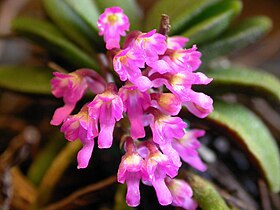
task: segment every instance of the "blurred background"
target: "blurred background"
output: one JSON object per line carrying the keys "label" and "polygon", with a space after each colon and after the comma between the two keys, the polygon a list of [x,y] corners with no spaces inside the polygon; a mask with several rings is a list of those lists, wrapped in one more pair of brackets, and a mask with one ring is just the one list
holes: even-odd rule
{"label": "blurred background", "polygon": [[[231,60],[235,62],[254,67],[261,67],[268,71],[280,76],[279,68],[280,64],[280,17],[279,13],[280,9],[280,0],[254,0],[256,1],[248,0],[243,0],[244,7],[242,12],[237,20],[256,15],[265,15],[271,18],[273,22],[273,29],[265,38],[252,46],[231,56]],[[39,49],[35,48],[21,39],[15,38],[10,30],[10,21],[19,14],[25,14],[37,17],[43,16],[42,9],[39,0],[0,0],[0,7],[0,64],[5,64],[32,63],[36,64],[42,62],[42,55]],[[153,4],[157,0],[139,0],[139,2],[143,7],[146,12]],[[36,59],[31,52],[39,54]]]}

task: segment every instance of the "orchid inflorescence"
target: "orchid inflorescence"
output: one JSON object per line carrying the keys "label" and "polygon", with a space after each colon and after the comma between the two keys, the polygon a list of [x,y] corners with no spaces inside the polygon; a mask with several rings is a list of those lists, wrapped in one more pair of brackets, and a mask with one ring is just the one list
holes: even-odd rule
{"label": "orchid inflorescence", "polygon": [[[113,142],[113,132],[117,122],[122,121],[122,138],[117,140],[124,144],[125,153],[121,161],[117,175],[119,183],[127,183],[127,190],[126,201],[129,206],[137,206],[140,202],[139,184],[141,180],[143,184],[153,186],[155,190],[160,204],[178,206],[188,209],[195,209],[197,205],[192,198],[192,190],[185,181],[174,178],[182,164],[180,159],[202,172],[207,168],[200,159],[197,150],[200,145],[197,139],[206,133],[202,130],[186,130],[188,124],[177,116],[183,105],[195,116],[202,118],[206,117],[213,109],[212,100],[209,96],[191,89],[193,85],[205,85],[211,82],[210,78],[200,72],[195,72],[201,64],[201,54],[195,45],[189,49],[183,49],[189,39],[180,36],[168,37],[153,30],[146,33],[135,31],[130,32],[126,37],[124,42],[120,48],[121,37],[126,35],[130,25],[128,18],[119,7],[106,8],[104,13],[100,15],[98,22],[99,34],[104,37],[108,54],[107,58],[112,65],[113,73],[118,76],[118,83],[111,82],[113,77],[99,75],[96,71],[89,69],[80,69],[68,74],[59,72],[54,73],[55,77],[51,80],[52,92],[55,97],[62,97],[65,105],[55,111],[51,124],[56,125],[62,124],[61,129],[67,140],[72,141],[80,139],[83,145],[77,156],[78,168],[87,168],[94,146],[94,138],[98,138],[98,145],[99,149],[110,148]],[[77,103],[85,94],[88,89],[96,95],[92,101],[85,104],[77,114],[71,115]]]}

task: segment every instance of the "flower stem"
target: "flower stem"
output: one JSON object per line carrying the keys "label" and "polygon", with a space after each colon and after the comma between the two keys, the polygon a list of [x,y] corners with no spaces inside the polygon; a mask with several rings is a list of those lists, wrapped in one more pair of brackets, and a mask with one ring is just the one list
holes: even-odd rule
{"label": "flower stem", "polygon": [[162,14],[160,24],[159,33],[167,37],[171,27],[170,23],[169,16],[165,14]]}
{"label": "flower stem", "polygon": [[39,209],[37,208],[41,207],[47,203],[51,197],[51,194],[55,187],[57,183],[74,158],[76,157],[76,154],[81,147],[81,145],[80,141],[76,141],[74,142],[68,143],[65,148],[61,151],[53,161],[51,165],[45,174],[40,185],[38,189],[38,194],[35,202],[31,207],[32,210]]}

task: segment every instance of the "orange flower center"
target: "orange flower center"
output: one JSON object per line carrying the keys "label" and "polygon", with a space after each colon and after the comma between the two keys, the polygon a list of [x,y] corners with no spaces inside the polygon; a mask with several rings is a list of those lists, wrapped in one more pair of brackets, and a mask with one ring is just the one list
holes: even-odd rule
{"label": "orange flower center", "polygon": [[111,25],[115,24],[118,20],[118,17],[114,14],[112,14],[108,16],[108,20]]}

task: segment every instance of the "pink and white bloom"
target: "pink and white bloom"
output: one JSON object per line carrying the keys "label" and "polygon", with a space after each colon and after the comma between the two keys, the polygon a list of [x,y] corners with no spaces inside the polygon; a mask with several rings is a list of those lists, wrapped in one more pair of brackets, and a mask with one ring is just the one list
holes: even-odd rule
{"label": "pink and white bloom", "polygon": [[157,61],[159,57],[159,55],[163,55],[167,49],[166,38],[164,35],[157,33],[156,32],[155,28],[154,30],[150,31],[151,32],[143,33],[139,34],[135,41],[134,45],[136,45],[135,48],[141,50],[144,55],[145,59],[145,61],[149,67],[152,63]]}
{"label": "pink and white bloom", "polygon": [[117,178],[118,176],[118,182],[122,183],[126,182],[127,186],[127,188],[126,201],[129,206],[134,207],[138,206],[140,202],[140,194],[139,187],[140,181],[142,177],[143,165],[144,161],[142,157],[138,154],[137,149],[131,137],[126,137],[125,144],[125,149],[126,153],[125,154],[122,158],[118,171]]}
{"label": "pink and white bloom", "polygon": [[136,86],[129,83],[126,84],[126,85],[119,89],[119,96],[121,97],[124,104],[124,110],[127,114],[129,119],[131,128],[130,129],[130,134],[132,138],[141,138],[145,137],[144,122],[143,123],[144,111],[150,106],[151,102],[150,95],[146,92],[141,92]]}
{"label": "pink and white bloom", "polygon": [[204,118],[208,116],[214,109],[213,104],[213,99],[207,95],[203,94],[205,93],[199,93],[192,91],[190,94],[191,101],[187,101],[183,103],[191,113],[200,118]]}
{"label": "pink and white bloom", "polygon": [[145,59],[143,53],[140,51],[135,50],[132,48],[127,48],[125,49],[120,51],[114,56],[113,61],[114,70],[117,72],[120,77],[120,80],[124,81],[128,80],[132,83],[139,88],[139,90],[143,92],[147,90],[152,87],[152,84],[148,77],[142,75],[140,68],[144,68],[145,66]]}
{"label": "pink and white bloom", "polygon": [[172,143],[173,142],[168,143],[159,145],[161,151],[162,151],[164,155],[168,156],[168,158],[173,162],[174,166],[175,164],[178,168],[181,167],[182,163],[180,159],[180,157],[177,151],[173,148]]}
{"label": "pink and white bloom", "polygon": [[189,164],[193,167],[201,171],[205,171],[207,169],[206,165],[202,162],[197,151],[197,150],[200,146],[200,142],[199,144],[198,138],[204,136],[205,132],[204,130],[192,129],[194,130],[190,130],[186,131],[186,133],[183,138],[179,139],[175,139],[172,143],[173,148],[175,149],[183,160],[185,162]]}
{"label": "pink and white bloom", "polygon": [[152,102],[152,106],[158,109],[162,112],[168,115],[177,115],[180,111],[182,106],[181,101],[177,96],[171,93],[152,93],[151,96]]}
{"label": "pink and white bloom", "polygon": [[70,141],[74,141],[78,139],[80,139],[83,145],[83,147],[79,152],[77,157],[78,163],[78,168],[86,168],[91,157],[92,152],[94,145],[94,139],[98,134],[98,132],[96,124],[94,120],[88,116],[88,109],[86,104],[80,111],[78,114],[67,117],[61,127],[61,132],[65,133],[65,138]]}
{"label": "pink and white bloom", "polygon": [[175,179],[171,179],[167,177],[165,180],[166,184],[170,191],[172,195],[173,200],[172,201],[172,205],[177,207],[181,207],[187,210],[194,210],[196,209],[198,205],[197,205],[196,201],[191,198],[193,196],[193,192],[191,188],[188,183],[183,180]]}
{"label": "pink and white bloom", "polygon": [[143,181],[147,183],[151,183],[153,186],[156,192],[158,200],[161,205],[168,205],[172,203],[172,196],[164,181],[167,176],[171,177],[171,178],[175,177],[178,173],[178,169],[179,169],[168,157],[160,152],[157,147],[154,143],[150,141],[146,143],[146,147],[148,148],[149,152],[148,156],[145,158],[144,162]]}
{"label": "pink and white bloom", "polygon": [[125,36],[127,31],[129,30],[130,25],[128,17],[124,14],[122,9],[118,7],[112,7],[110,8],[106,8],[104,12],[100,16],[98,20],[99,35],[104,35],[104,39],[106,43],[106,47],[109,51],[110,50],[114,48],[120,48],[120,44],[119,44],[121,36]]}
{"label": "pink and white bloom", "polygon": [[188,109],[192,113],[198,117],[203,118],[213,111],[213,100],[208,96],[202,93],[197,93],[191,89],[192,85],[205,85],[211,82],[212,80],[202,73],[198,72],[199,73],[188,72],[190,73],[183,73],[171,74],[167,73],[163,75],[159,75],[154,74],[153,85],[155,87],[159,87],[164,84],[173,94],[175,94]]}
{"label": "pink and white bloom", "polygon": [[129,34],[126,39],[124,45],[125,48],[131,48],[135,51],[140,52],[143,56],[144,54],[145,63],[149,66],[156,69],[165,69],[161,71],[167,71],[168,66],[165,61],[163,61],[159,59],[159,55],[163,55],[167,49],[166,38],[163,34],[156,33],[156,29],[151,31],[146,33],[143,33],[139,31],[134,31]]}
{"label": "pink and white bloom", "polygon": [[76,103],[82,98],[88,88],[94,93],[98,93],[103,92],[106,84],[104,79],[93,70],[89,69],[80,69],[68,74],[56,72],[53,73],[55,77],[51,81],[51,90],[53,95],[58,98],[63,98],[65,105],[62,107],[57,109],[54,114],[53,118],[51,122],[52,125],[57,125],[61,124],[66,117],[71,114],[71,113],[75,107]]}
{"label": "pink and white bloom", "polygon": [[167,40],[167,47],[168,49],[177,50],[184,48],[186,44],[189,40],[190,39],[180,36],[171,36],[173,37],[168,37]]}
{"label": "pink and white bloom", "polygon": [[150,126],[152,131],[153,137],[153,141],[156,143],[160,145],[165,145],[163,144],[169,143],[175,138],[179,139],[183,137],[185,133],[185,129],[188,125],[179,117],[172,117],[168,115],[162,113],[158,110],[155,109],[150,116]]}
{"label": "pink and white bloom", "polygon": [[167,49],[166,38],[164,35],[158,33],[157,34],[155,29],[146,33],[142,33],[141,31],[133,31],[127,36],[125,41],[124,44],[124,48],[130,47],[137,51],[142,51],[140,52],[144,55],[145,61],[148,65],[152,63],[157,61],[159,57],[159,55],[163,55]]}
{"label": "pink and white bloom", "polygon": [[151,65],[152,69],[150,73],[150,74],[156,72],[160,73],[161,74],[168,73],[168,72],[173,74],[183,72],[191,72],[195,71],[200,67],[201,63],[200,56],[201,58],[201,54],[198,50],[197,52],[197,47],[194,45],[192,48],[188,49],[181,49],[175,50],[167,49],[164,55],[159,58],[161,59],[155,63],[158,65]]}
{"label": "pink and white bloom", "polygon": [[[123,45],[123,49],[134,47],[135,43],[136,40],[139,35],[143,33],[142,32],[137,30],[133,30],[135,31],[131,31],[126,37]],[[136,46],[137,48],[137,45]]]}
{"label": "pink and white bloom", "polygon": [[93,101],[88,104],[89,114],[90,117],[94,119],[96,122],[96,124],[99,120],[100,127],[100,131],[98,137],[98,147],[101,148],[110,148],[112,144],[113,138],[113,132],[115,124],[118,121],[124,116],[122,116],[123,110],[123,103],[121,99],[117,94],[116,88],[114,84],[110,83],[107,87],[105,91],[101,94],[96,95],[96,96]]}

